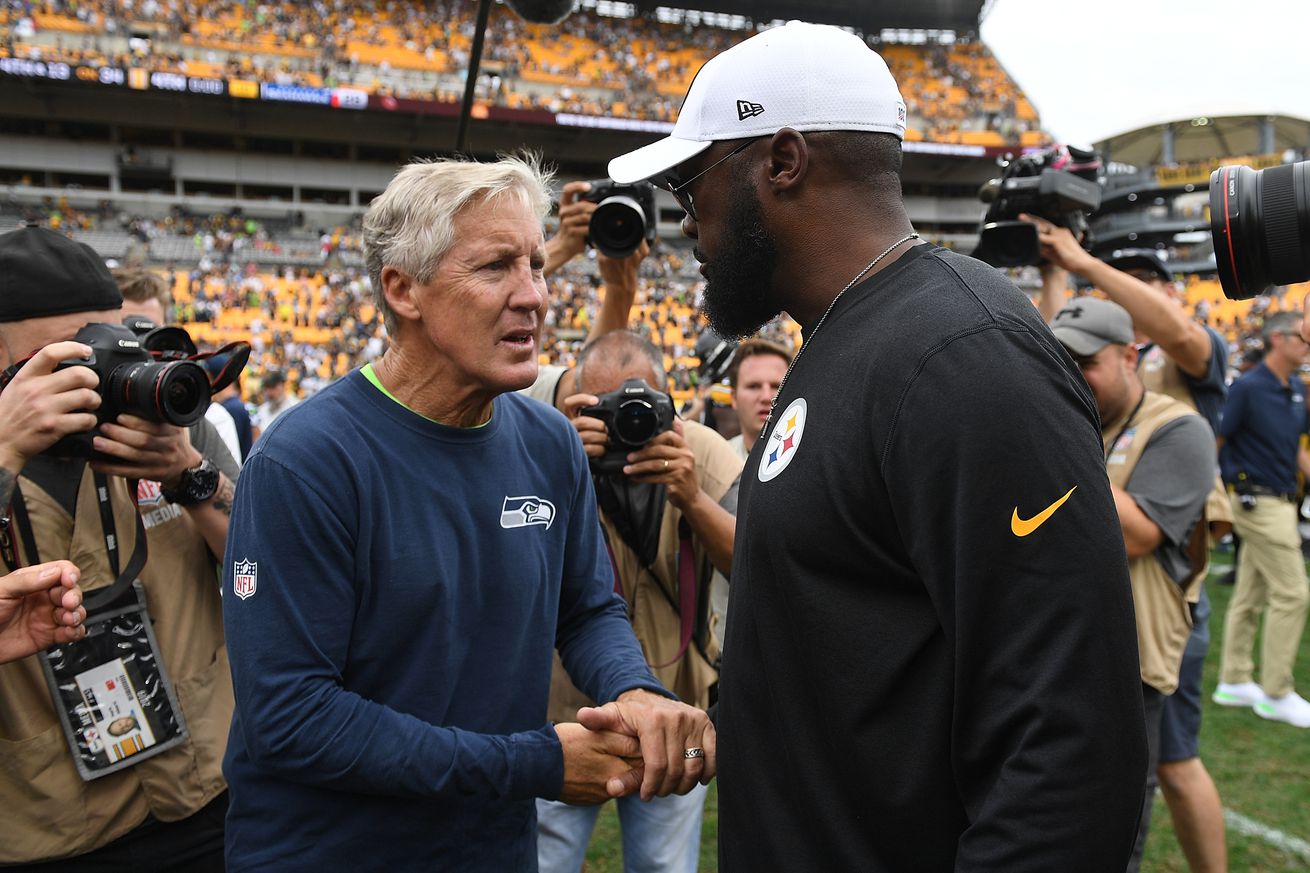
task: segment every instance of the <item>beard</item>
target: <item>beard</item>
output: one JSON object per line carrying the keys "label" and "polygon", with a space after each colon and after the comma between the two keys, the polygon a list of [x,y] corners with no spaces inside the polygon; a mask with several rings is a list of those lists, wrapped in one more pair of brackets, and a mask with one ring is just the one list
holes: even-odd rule
{"label": "beard", "polygon": [[738,339],[751,335],[780,312],[782,307],[775,303],[771,285],[778,257],[775,241],[763,223],[758,197],[741,176],[734,173],[722,245],[712,261],[705,266],[706,286],[703,298],[703,309],[713,330],[728,339]]}

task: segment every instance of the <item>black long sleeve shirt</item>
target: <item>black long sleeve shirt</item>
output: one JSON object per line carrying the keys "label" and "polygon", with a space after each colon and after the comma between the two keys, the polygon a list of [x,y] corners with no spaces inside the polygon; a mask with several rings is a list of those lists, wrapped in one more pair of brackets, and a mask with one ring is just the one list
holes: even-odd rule
{"label": "black long sleeve shirt", "polygon": [[994,270],[971,259],[926,244],[912,250],[840,299],[796,365],[743,472],[719,710],[721,869],[728,873],[768,871],[1122,871],[1136,832],[1146,768],[1146,749],[1132,602],[1123,543],[1106,475],[1095,402],[1077,369],[1022,294]]}

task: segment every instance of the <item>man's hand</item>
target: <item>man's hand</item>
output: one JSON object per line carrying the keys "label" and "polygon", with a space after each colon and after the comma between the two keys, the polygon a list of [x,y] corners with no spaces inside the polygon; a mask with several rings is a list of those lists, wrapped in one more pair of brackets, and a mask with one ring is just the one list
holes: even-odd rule
{"label": "man's hand", "polygon": [[1097,261],[1081,245],[1070,229],[1057,226],[1045,219],[1029,214],[1021,214],[1018,218],[1033,223],[1037,228],[1042,257],[1053,264],[1075,274],[1084,275],[1088,267]]}
{"label": "man's hand", "polygon": [[634,737],[605,730],[592,731],[578,724],[562,723],[554,726],[563,750],[564,764],[564,781],[560,796],[561,801],[577,805],[596,805],[618,795],[609,790],[609,786],[616,783],[625,785],[638,780],[628,775],[641,770],[640,744]]}
{"label": "man's hand", "polygon": [[665,484],[670,502],[681,511],[685,512],[700,494],[700,487],[697,479],[694,453],[685,441],[682,421],[675,417],[673,421],[673,429],[659,434],[642,448],[628,455],[628,465],[623,468],[623,473],[638,483]]}
{"label": "man's hand", "polygon": [[72,366],[55,372],[56,366],[62,361],[90,356],[92,350],[81,343],[69,341],[51,344],[38,351],[16,374],[0,395],[0,466],[16,475],[29,459],[47,449],[64,436],[91,430],[98,424],[94,412],[102,403],[96,388],[100,379],[90,367]]}
{"label": "man's hand", "polygon": [[[643,800],[671,794],[685,794],[699,782],[706,785],[716,773],[716,737],[714,728],[705,712],[685,704],[642,689],[632,689],[621,694],[616,701],[597,707],[585,707],[578,711],[579,722],[592,731],[611,731],[639,739],[644,767],[610,777],[607,786],[608,794],[617,797],[632,793],[640,784],[640,795]],[[703,756],[687,758],[684,753],[690,749],[703,749]]]}
{"label": "man's hand", "polygon": [[188,429],[164,423],[155,423],[132,415],[120,415],[116,423],[107,423],[101,426],[101,435],[94,438],[94,448],[99,452],[120,460],[116,462],[94,460],[91,465],[96,472],[133,479],[145,479],[160,482],[164,488],[174,487],[180,480],[183,472],[199,465],[204,457],[191,443]]}
{"label": "man's hand", "polygon": [[543,272],[548,277],[570,260],[580,255],[585,251],[591,215],[595,211],[597,204],[578,198],[592,188],[589,182],[577,181],[567,183],[561,191],[559,211],[559,232],[546,243],[547,261]]}
{"label": "man's hand", "polygon": [[608,431],[605,423],[601,419],[579,414],[582,408],[599,404],[599,398],[590,394],[580,393],[564,398],[564,412],[580,436],[587,458],[599,458],[603,456],[608,444]]}
{"label": "man's hand", "polygon": [[81,574],[71,562],[60,560],[34,566],[21,568],[0,578],[0,664],[36,653],[54,645],[72,642],[85,636],[85,609],[82,605],[82,593],[77,584]]}
{"label": "man's hand", "polygon": [[599,273],[607,294],[614,290],[632,295],[636,293],[640,263],[650,254],[650,244],[643,239],[637,249],[631,254],[622,258],[614,258],[598,253],[596,260]]}

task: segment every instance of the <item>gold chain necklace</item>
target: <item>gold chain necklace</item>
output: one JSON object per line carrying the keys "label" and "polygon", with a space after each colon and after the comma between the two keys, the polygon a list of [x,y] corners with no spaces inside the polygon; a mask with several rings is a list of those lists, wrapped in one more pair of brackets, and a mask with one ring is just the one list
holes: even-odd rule
{"label": "gold chain necklace", "polygon": [[899,240],[878,255],[867,265],[857,273],[833,299],[790,363],[771,403],[769,415],[761,430],[761,434],[768,431],[777,402],[780,397],[793,369],[806,349],[811,343],[828,316],[842,296],[883,259],[899,246],[911,240],[921,238],[917,232],[913,232]]}

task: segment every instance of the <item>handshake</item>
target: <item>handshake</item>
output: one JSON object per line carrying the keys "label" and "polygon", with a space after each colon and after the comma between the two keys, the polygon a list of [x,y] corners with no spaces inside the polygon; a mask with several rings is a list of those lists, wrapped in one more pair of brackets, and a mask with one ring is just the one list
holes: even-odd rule
{"label": "handshake", "polygon": [[616,701],[597,707],[586,707],[578,711],[579,723],[559,723],[555,727],[563,748],[564,780],[559,799],[574,805],[591,805],[639,792],[642,799],[689,792],[697,783],[707,784],[716,773],[716,732],[705,711],[642,689],[634,689],[621,694]]}

